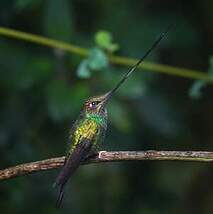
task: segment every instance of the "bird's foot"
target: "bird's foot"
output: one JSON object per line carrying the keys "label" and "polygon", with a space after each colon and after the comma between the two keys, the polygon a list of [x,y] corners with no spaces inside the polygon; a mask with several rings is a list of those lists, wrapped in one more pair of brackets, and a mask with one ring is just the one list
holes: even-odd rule
{"label": "bird's foot", "polygon": [[98,156],[99,160],[101,157],[103,152],[104,153],[108,151],[99,151]]}

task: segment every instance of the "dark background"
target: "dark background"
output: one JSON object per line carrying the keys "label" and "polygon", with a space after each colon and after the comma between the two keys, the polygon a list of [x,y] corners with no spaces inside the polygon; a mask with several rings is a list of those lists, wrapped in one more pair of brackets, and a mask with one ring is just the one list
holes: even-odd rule
{"label": "dark background", "polygon": [[[213,48],[213,0],[163,1],[146,0],[140,1],[116,0],[95,0],[91,1],[81,0],[44,0],[1,0],[0,13],[0,25],[23,31],[41,35],[89,48],[94,47],[94,34],[100,30],[106,30],[112,33],[114,40],[120,47],[116,54],[138,58],[161,32],[172,22],[176,25],[149,58],[150,61],[207,72],[211,68],[209,63]],[[0,37],[0,167],[4,168],[22,163],[64,155],[70,126],[77,116],[84,100],[89,96],[107,92],[128,68],[124,66],[109,65],[106,69],[92,72],[91,78],[83,79],[75,72],[82,60],[81,56],[22,41]],[[51,187],[59,170],[48,171],[4,181],[0,185],[0,213],[7,213],[125,213],[143,214],[174,213],[213,213],[213,167],[207,163],[163,162],[142,162],[97,164],[80,167],[67,186],[62,210],[55,210],[56,191]],[[212,99],[213,91],[210,84],[203,87],[199,98],[188,96],[194,80],[147,71],[138,70],[119,91],[109,106],[109,127],[102,150],[204,150],[211,151],[213,147],[213,104]]]}

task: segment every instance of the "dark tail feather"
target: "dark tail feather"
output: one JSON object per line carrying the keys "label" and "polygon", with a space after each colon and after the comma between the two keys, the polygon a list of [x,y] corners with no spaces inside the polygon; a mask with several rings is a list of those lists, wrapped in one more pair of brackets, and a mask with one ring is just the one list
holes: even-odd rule
{"label": "dark tail feather", "polygon": [[74,151],[68,159],[66,160],[64,165],[56,180],[56,181],[53,186],[56,187],[58,186],[59,188],[59,193],[56,204],[56,207],[59,208],[62,202],[64,193],[64,187],[68,180],[80,165],[82,160],[86,159],[85,158],[88,154],[91,148],[91,144],[90,141],[84,140],[82,142],[77,145]]}
{"label": "dark tail feather", "polygon": [[59,191],[58,197],[56,203],[56,208],[60,208],[64,195],[64,187],[65,186],[61,185]]}

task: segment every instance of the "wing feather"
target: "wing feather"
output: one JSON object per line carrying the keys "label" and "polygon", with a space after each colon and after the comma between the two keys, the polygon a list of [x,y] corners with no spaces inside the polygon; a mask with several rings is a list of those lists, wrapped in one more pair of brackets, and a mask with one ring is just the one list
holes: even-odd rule
{"label": "wing feather", "polygon": [[58,207],[60,207],[63,197],[64,193],[64,187],[68,180],[75,171],[79,166],[82,161],[86,158],[89,153],[91,149],[92,144],[90,140],[84,138],[76,147],[75,149],[68,159],[65,160],[65,163],[61,171],[58,176],[54,185],[59,187],[59,193],[56,205]]}

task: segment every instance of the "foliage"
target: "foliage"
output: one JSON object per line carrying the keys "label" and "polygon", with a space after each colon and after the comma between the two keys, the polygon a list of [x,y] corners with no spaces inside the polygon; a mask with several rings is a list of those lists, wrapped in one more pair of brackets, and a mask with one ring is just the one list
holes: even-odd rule
{"label": "foliage", "polygon": [[118,44],[116,44],[112,43],[112,34],[106,31],[100,31],[96,33],[95,38],[95,42],[97,46],[90,49],[89,56],[81,62],[77,70],[77,75],[81,78],[87,78],[91,77],[91,72],[94,71],[100,71],[106,69],[109,64],[109,61],[107,56],[107,52],[112,53],[118,49]]}
{"label": "foliage", "polygon": [[95,36],[95,40],[96,44],[107,51],[111,52],[111,53],[115,52],[119,48],[118,44],[112,43],[112,34],[110,32],[104,31],[100,31],[98,32],[97,32]]}
{"label": "foliage", "polygon": [[[197,80],[197,82],[196,80],[190,89],[189,92],[190,97],[194,99],[200,99],[202,97],[202,93],[201,90],[208,84],[203,80]],[[208,73],[209,77],[213,78],[213,56],[211,56],[209,62],[210,65],[209,66]]]}
{"label": "foliage", "polygon": [[[96,1],[18,0],[10,1],[2,0],[0,10],[0,22],[2,26],[48,37],[83,47],[90,47],[89,56],[83,59],[78,55],[40,45],[7,38],[0,36],[0,142],[0,157],[1,169],[19,163],[57,156],[64,154],[70,127],[78,115],[84,100],[91,96],[110,90],[119,80],[128,67],[109,63],[113,53],[130,57],[139,58],[152,43],[157,35],[172,22],[177,23],[169,35],[151,55],[148,60],[174,66],[206,71],[208,67],[208,59],[212,49],[212,10],[213,6],[211,1],[171,1],[129,1],[125,0],[111,1]],[[192,87],[191,80],[142,70],[135,72],[116,94],[109,106],[109,127],[102,150],[143,150],[147,149],[172,150],[212,150],[212,94],[211,85],[206,82],[195,82]],[[139,162],[141,163],[103,164],[81,167],[68,184],[63,208],[60,213],[80,213],[108,213],[142,213],[146,214],[157,213],[211,213],[213,208],[211,201],[213,194],[212,180],[213,176],[211,165],[197,164]],[[58,213],[55,207],[56,192],[51,188],[58,171],[50,171],[3,182],[0,187],[0,205],[2,213]],[[213,65],[211,57],[208,75],[212,77]],[[202,97],[196,101],[187,96],[188,91],[194,97]],[[127,59],[122,65],[131,65]],[[187,74],[182,69],[180,77]]]}

